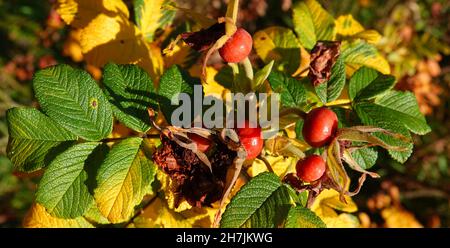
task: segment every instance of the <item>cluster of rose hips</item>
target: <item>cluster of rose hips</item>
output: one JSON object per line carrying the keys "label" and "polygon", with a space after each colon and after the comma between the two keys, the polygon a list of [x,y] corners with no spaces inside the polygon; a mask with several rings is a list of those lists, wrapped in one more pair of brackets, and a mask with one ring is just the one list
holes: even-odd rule
{"label": "cluster of rose hips", "polygon": [[[302,130],[303,138],[311,147],[318,148],[328,144],[336,133],[338,121],[336,114],[331,110],[325,107],[321,107],[310,111],[306,116]],[[248,32],[240,27],[233,35],[219,50],[220,55],[225,62],[232,63],[237,63],[242,61],[248,56],[252,49],[252,37]],[[326,169],[326,163],[320,155],[310,155],[303,159],[298,161],[296,165],[296,174],[298,178],[304,182],[309,183],[316,181],[322,177]],[[251,129],[247,120],[244,126],[236,130],[241,142],[247,153],[247,159],[254,159],[259,155],[263,147],[263,141],[261,135],[261,128],[257,127]],[[189,138],[197,144],[197,148],[203,152],[207,151],[211,145],[211,141],[198,135],[189,133]]]}
{"label": "cluster of rose hips", "polygon": [[[333,138],[336,132],[338,124],[338,119],[335,113],[331,110],[325,107],[317,108],[309,112],[306,116],[303,127],[302,132],[304,140],[312,147],[318,148],[328,144]],[[303,159],[298,161],[296,165],[296,173],[298,178],[307,183],[314,182],[322,177],[326,169],[326,163],[320,155],[310,155]]]}
{"label": "cluster of rose hips", "polygon": [[[238,135],[240,142],[246,151],[247,155],[246,159],[250,160],[255,158],[260,154],[262,150],[264,145],[262,137],[262,132],[260,127],[250,127],[250,123],[246,120],[241,127],[236,128],[236,132]],[[204,153],[210,148],[212,141],[199,135],[192,133],[188,133],[188,137],[192,140],[192,142],[196,143],[198,150]]]}

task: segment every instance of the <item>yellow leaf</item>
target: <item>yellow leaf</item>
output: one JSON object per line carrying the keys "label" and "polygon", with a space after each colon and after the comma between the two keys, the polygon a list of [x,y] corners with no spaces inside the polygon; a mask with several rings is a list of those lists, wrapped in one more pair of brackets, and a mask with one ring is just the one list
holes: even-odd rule
{"label": "yellow leaf", "polygon": [[[339,200],[340,196],[338,192],[332,189],[326,189],[319,194],[312,206],[311,209],[314,212],[326,223],[327,227],[358,227],[359,223],[358,219],[354,216],[347,213],[352,213],[357,211],[357,206],[349,196],[344,196],[347,203],[344,203]],[[335,211],[338,210],[345,213],[339,214]]]}
{"label": "yellow leaf", "polygon": [[341,57],[343,58],[346,65],[346,71],[348,75],[352,75],[354,72],[362,66],[366,66],[375,69],[384,74],[390,74],[390,67],[387,61],[377,50],[374,46],[361,39],[357,39],[352,41],[343,41],[341,47]]}
{"label": "yellow leaf", "polygon": [[165,14],[172,15],[166,12],[173,12],[170,10],[162,8],[165,3],[166,5],[167,0],[141,0],[137,9],[136,7],[137,1],[135,1],[135,10],[137,13],[136,22],[144,36],[147,40],[152,41],[154,36],[155,31],[163,25],[166,25],[170,22],[165,20],[170,19],[172,18],[165,18]]}
{"label": "yellow leaf", "polygon": [[168,207],[166,202],[160,198],[156,198],[149,206],[145,208],[142,214],[134,220],[132,225],[129,227],[136,227],[140,228],[143,227],[147,228],[150,227],[173,228],[205,227],[210,227],[213,220],[214,215],[217,210],[209,208],[195,208],[188,210],[180,212],[176,212]]}
{"label": "yellow leaf", "polygon": [[329,217],[321,217],[321,218],[324,222],[326,224],[327,228],[356,228],[360,227],[360,223],[357,217],[351,214],[341,213],[343,214],[340,214],[336,217],[331,218]]}
{"label": "yellow leaf", "polygon": [[108,224],[110,223],[107,218],[102,215],[97,207],[96,203],[94,201],[93,203],[89,209],[87,210],[83,216],[88,220],[91,222],[97,223],[100,224]]}
{"label": "yellow leaf", "polygon": [[[215,68],[211,67],[206,67],[206,77],[204,77],[204,79],[202,83],[205,96],[214,96],[221,97],[221,99],[225,99],[226,95],[231,92],[230,91],[230,90],[224,87],[215,80],[215,78],[218,73],[218,72]],[[196,77],[200,77],[201,75],[201,65],[196,65],[192,66],[189,71],[192,76]]]}
{"label": "yellow leaf", "polygon": [[293,10],[293,23],[294,29],[298,36],[302,46],[308,49],[312,49],[316,43],[320,40],[334,40],[336,32],[334,18],[322,7],[318,1],[314,0],[307,0],[303,1],[300,1],[294,5]]}
{"label": "yellow leaf", "polygon": [[81,29],[80,40],[81,49],[85,59],[90,64],[99,67],[101,67],[109,61],[121,64],[137,63],[150,74],[155,81],[158,81],[163,69],[163,62],[161,52],[156,46],[145,42],[142,32],[133,23],[129,21],[129,15],[128,10],[123,2],[119,0],[104,1],[68,0],[60,0],[58,6],[58,13],[64,16],[65,20],[74,27]]}
{"label": "yellow leaf", "polygon": [[83,28],[93,19],[99,14],[104,13],[116,13],[122,16],[126,19],[130,18],[127,6],[120,0],[58,0],[56,7],[58,13],[65,22],[70,25],[77,28]]}
{"label": "yellow leaf", "polygon": [[[296,171],[295,170],[295,165],[297,161],[296,159],[292,157],[276,156],[265,156],[274,171],[277,175],[282,177],[288,173]],[[253,177],[254,177],[263,172],[268,171],[267,167],[264,162],[258,159],[255,159],[248,171],[249,175]]]}
{"label": "yellow leaf", "polygon": [[27,228],[90,228],[94,227],[86,219],[82,217],[78,217],[74,219],[63,219],[54,217],[49,214],[44,207],[37,203],[34,203],[29,210],[23,221],[23,226]]}
{"label": "yellow leaf", "polygon": [[63,48],[63,55],[71,57],[72,60],[76,62],[81,62],[83,59],[83,55],[81,49],[80,41],[81,37],[81,30],[71,30],[68,37],[64,43]]}
{"label": "yellow leaf", "polygon": [[381,34],[374,30],[364,30],[363,26],[359,22],[354,19],[352,15],[343,15],[335,20],[337,34],[345,37],[358,38],[365,40],[369,43],[374,44],[378,43],[381,38]]}
{"label": "yellow leaf", "polygon": [[98,208],[101,214],[107,218],[112,223],[118,223],[126,221],[134,214],[134,209],[142,200],[144,196],[152,192],[151,184],[154,179],[156,168],[147,157],[142,148],[142,139],[135,137],[126,139],[114,145],[101,165],[97,174],[97,182],[98,186],[94,191],[94,197]]}
{"label": "yellow leaf", "polygon": [[385,226],[389,228],[419,228],[423,227],[417,220],[412,213],[411,213],[400,207],[395,206],[391,206],[393,207],[386,208],[381,211],[381,215],[385,221]]}
{"label": "yellow leaf", "polygon": [[331,189],[327,189],[322,191],[316,199],[314,203],[311,208],[314,211],[318,208],[325,206],[344,212],[352,213],[357,211],[357,206],[349,196],[345,196],[346,204],[340,201],[339,200],[339,193],[335,190]]}
{"label": "yellow leaf", "polygon": [[187,44],[183,42],[179,42],[171,49],[166,50],[168,51],[164,56],[164,64],[166,68],[170,68],[173,65],[179,65],[182,67],[187,67],[193,58],[194,56],[194,50],[190,48]]}
{"label": "yellow leaf", "polygon": [[349,14],[350,15],[343,15],[338,17],[335,21],[337,34],[344,36],[351,36],[364,30],[363,26],[357,21],[353,18],[353,16]]}
{"label": "yellow leaf", "polygon": [[282,27],[269,27],[254,34],[253,41],[254,39],[254,47],[258,55],[266,64],[274,60],[275,62],[274,66],[277,70],[284,71],[290,74],[296,72],[300,65],[301,55],[301,51],[300,44],[297,39],[292,30]]}

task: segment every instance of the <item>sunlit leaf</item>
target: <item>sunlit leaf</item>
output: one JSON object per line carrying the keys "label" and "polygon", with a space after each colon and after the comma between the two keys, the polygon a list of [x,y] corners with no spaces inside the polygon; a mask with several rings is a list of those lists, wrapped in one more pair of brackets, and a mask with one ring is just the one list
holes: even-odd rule
{"label": "sunlit leaf", "polygon": [[375,47],[368,43],[360,39],[357,39],[352,41],[343,41],[341,48],[341,55],[344,61],[347,66],[347,73],[351,74],[355,71],[362,66],[366,66],[375,69],[384,74],[390,74],[390,67],[386,59],[381,56]]}
{"label": "sunlit leaf", "polygon": [[254,39],[254,47],[258,55],[266,64],[272,61],[275,61],[274,68],[279,71],[283,71],[289,74],[293,74],[298,69],[300,65],[301,51],[299,42],[291,30],[283,27],[270,27],[265,29],[261,30],[254,34],[253,41]]}
{"label": "sunlit leaf", "polygon": [[94,196],[100,212],[112,223],[118,223],[126,221],[133,215],[135,206],[141,202],[144,196],[152,191],[151,184],[154,178],[156,168],[150,160],[146,156],[144,152],[141,148],[142,143],[142,139],[137,137],[126,139],[114,145],[104,161],[98,170],[97,179],[98,186],[94,191]]}
{"label": "sunlit leaf", "polygon": [[170,0],[134,0],[135,21],[143,34],[146,40],[153,41],[156,29],[163,28],[171,23],[174,17],[176,12],[167,8],[162,7],[172,1]]}
{"label": "sunlit leaf", "polygon": [[308,209],[300,206],[296,206],[291,208],[288,213],[287,221],[285,225],[286,228],[325,228],[326,226],[325,224],[315,213]]}
{"label": "sunlit leaf", "polygon": [[298,36],[301,43],[304,47],[308,49],[312,49],[316,43],[320,40],[333,40],[335,35],[335,27],[334,18],[315,0],[308,0],[300,2],[293,7],[293,19],[294,29]]}
{"label": "sunlit leaf", "polygon": [[34,203],[29,210],[23,221],[23,227],[30,228],[90,228],[94,227],[86,219],[82,217],[78,217],[74,219],[63,219],[54,217],[47,213],[44,207],[37,203]]}

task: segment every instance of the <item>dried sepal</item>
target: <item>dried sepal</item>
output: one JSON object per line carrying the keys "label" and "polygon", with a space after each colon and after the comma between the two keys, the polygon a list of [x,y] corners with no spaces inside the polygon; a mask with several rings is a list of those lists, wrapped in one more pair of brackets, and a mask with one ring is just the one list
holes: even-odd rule
{"label": "dried sepal", "polygon": [[362,168],[354,159],[351,153],[348,149],[345,149],[343,152],[342,159],[354,170],[360,172],[364,174],[367,174],[373,178],[377,178],[381,177],[376,173],[372,172],[370,172]]}
{"label": "dried sepal", "polygon": [[285,136],[278,135],[273,138],[269,139],[265,141],[265,146],[268,152],[269,152],[274,155],[279,156],[286,156],[295,157],[299,159],[303,159],[305,156],[304,152],[301,149],[302,146],[299,141],[295,139],[289,138]]}
{"label": "dried sepal", "polygon": [[340,141],[363,142],[367,143],[371,146],[379,146],[389,150],[399,151],[403,151],[408,148],[397,146],[393,146],[388,144],[379,138],[371,134],[376,132],[385,134],[390,136],[396,139],[406,142],[412,142],[408,138],[400,134],[394,133],[384,129],[380,128],[367,126],[368,127],[360,126],[356,126],[349,128],[343,128],[339,129],[335,137]]}

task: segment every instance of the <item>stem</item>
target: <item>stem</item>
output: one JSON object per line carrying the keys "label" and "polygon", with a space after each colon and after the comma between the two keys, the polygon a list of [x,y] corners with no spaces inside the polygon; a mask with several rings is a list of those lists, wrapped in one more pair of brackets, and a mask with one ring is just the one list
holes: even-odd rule
{"label": "stem", "polygon": [[258,160],[259,158],[262,162],[263,161],[267,168],[269,172],[274,173],[274,171],[270,164],[266,158],[264,156],[260,155],[259,157],[258,155]]}
{"label": "stem", "polygon": [[342,103],[334,104],[326,104],[326,106],[331,107],[351,107],[352,103],[351,101]]}
{"label": "stem", "polygon": [[125,227],[132,223],[136,218],[142,214],[143,214],[144,210],[155,201],[157,197],[158,199],[159,193],[160,192],[157,192],[154,197],[153,197],[146,203],[145,204],[141,209],[136,212],[130,220],[126,222]]}
{"label": "stem", "polygon": [[244,68],[245,73],[247,77],[248,78],[252,81],[254,77],[254,73],[253,70],[252,65],[248,57],[246,58],[241,62]]}
{"label": "stem", "polygon": [[287,115],[292,114],[296,115],[303,119],[305,119],[306,115],[306,113],[300,109],[296,108],[287,108],[283,110],[282,110],[279,115],[280,118]]}
{"label": "stem", "polygon": [[100,140],[100,142],[105,143],[114,142],[119,141],[130,137],[121,137],[119,138],[107,138]]}

